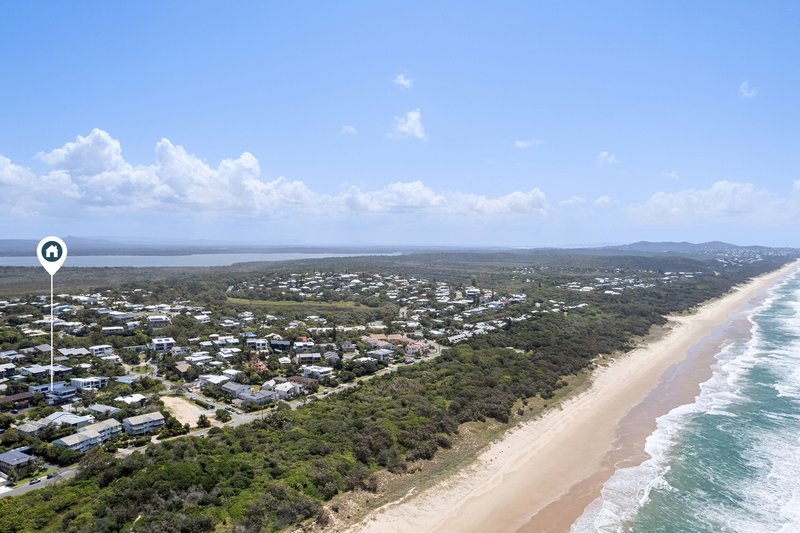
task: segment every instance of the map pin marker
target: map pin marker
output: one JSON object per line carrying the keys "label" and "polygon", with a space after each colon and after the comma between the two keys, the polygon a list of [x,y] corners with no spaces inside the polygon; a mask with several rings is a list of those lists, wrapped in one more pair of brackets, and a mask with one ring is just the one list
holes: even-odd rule
{"label": "map pin marker", "polygon": [[63,264],[67,256],[67,247],[63,240],[55,236],[49,236],[42,239],[37,246],[37,258],[44,269],[52,276],[58,271]]}

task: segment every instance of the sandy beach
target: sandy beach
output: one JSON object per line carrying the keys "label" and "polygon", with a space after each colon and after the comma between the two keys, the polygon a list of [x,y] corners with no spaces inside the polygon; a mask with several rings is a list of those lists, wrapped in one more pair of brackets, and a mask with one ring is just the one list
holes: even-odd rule
{"label": "sandy beach", "polygon": [[[668,411],[672,406],[645,399],[660,386],[676,391],[671,401],[689,401],[699,390],[699,383],[709,376],[714,352],[722,341],[721,328],[728,326],[750,305],[762,298],[768,288],[797,268],[799,261],[774,272],[761,276],[702,306],[691,316],[670,317],[671,329],[662,337],[615,359],[612,364],[596,369],[591,388],[538,418],[515,428],[485,450],[473,464],[427,490],[376,510],[348,531],[384,533],[405,532],[568,531],[571,524],[599,494],[603,484],[622,460],[628,466],[644,459],[644,439],[655,426],[655,418]],[[679,372],[674,369],[687,361],[694,352],[693,364]],[[625,429],[627,445],[620,449],[620,430]]]}

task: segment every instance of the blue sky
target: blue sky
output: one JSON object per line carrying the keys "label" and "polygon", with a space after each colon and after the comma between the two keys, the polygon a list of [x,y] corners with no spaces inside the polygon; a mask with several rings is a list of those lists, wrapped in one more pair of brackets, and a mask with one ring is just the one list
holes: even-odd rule
{"label": "blue sky", "polygon": [[0,3],[0,238],[37,238],[46,234],[173,239],[209,239],[284,244],[429,244],[543,246],[658,240],[727,240],[735,243],[800,246],[800,105],[800,70],[795,67],[800,49],[800,8],[792,2],[718,2],[512,2],[474,3],[386,2],[104,2]]}

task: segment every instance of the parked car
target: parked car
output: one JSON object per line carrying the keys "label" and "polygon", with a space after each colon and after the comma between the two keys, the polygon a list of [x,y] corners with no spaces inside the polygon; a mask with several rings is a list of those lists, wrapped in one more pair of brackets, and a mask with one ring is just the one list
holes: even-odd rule
{"label": "parked car", "polygon": [[55,477],[58,474],[54,473],[48,473],[47,475],[47,479],[51,479]]}
{"label": "parked car", "polygon": [[29,485],[31,485],[36,484],[41,482],[41,479],[39,478],[35,478],[30,480]]}

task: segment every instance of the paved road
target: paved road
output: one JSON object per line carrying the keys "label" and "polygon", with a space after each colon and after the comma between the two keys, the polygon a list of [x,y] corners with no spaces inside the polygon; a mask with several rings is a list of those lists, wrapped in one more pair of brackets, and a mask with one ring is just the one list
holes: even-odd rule
{"label": "paved road", "polygon": [[71,466],[58,472],[55,477],[48,479],[44,476],[40,478],[41,482],[31,485],[27,484],[16,487],[8,491],[2,492],[0,494],[0,498],[3,498],[13,496],[18,496],[43,487],[53,485],[63,479],[67,479],[73,477],[77,471],[77,466]]}

